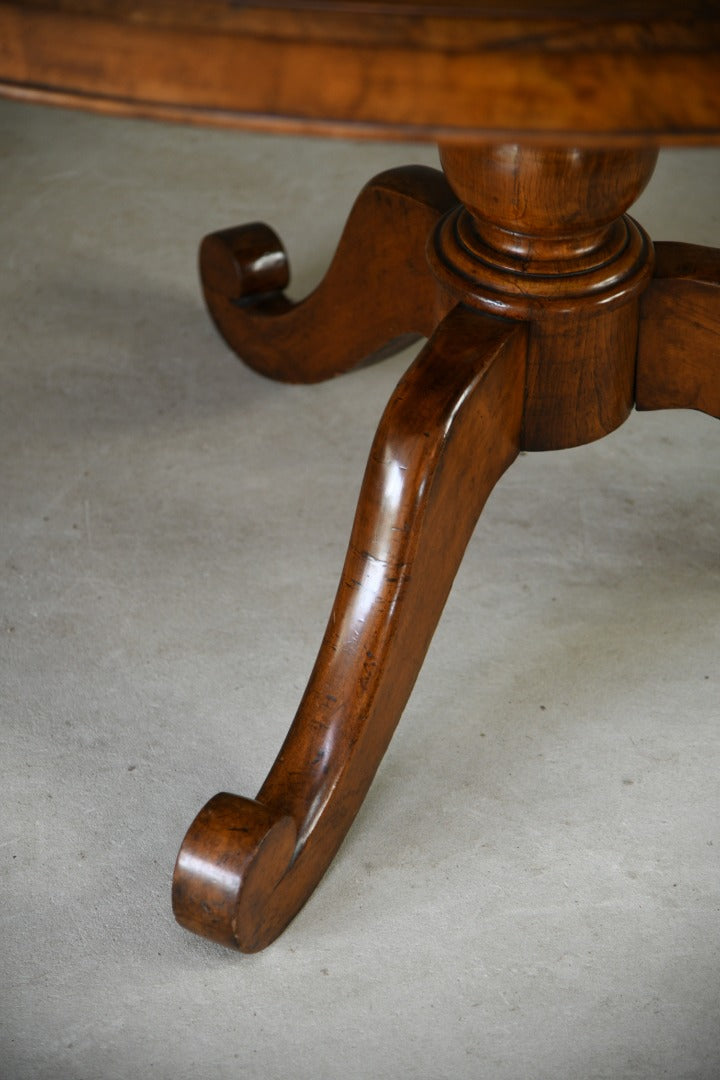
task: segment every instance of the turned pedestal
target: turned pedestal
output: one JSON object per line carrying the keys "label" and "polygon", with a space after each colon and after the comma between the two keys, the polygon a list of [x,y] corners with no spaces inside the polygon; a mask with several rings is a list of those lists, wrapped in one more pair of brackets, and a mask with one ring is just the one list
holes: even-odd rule
{"label": "turned pedestal", "polygon": [[632,408],[692,407],[720,416],[720,252],[688,245],[654,244],[626,212],[652,175],[657,151],[640,146],[602,149],[522,145],[472,145],[447,141],[439,147],[443,172],[415,166],[382,174],[361,191],[326,278],[301,304],[287,300],[288,263],[280,241],[267,226],[255,224],[212,234],[201,245],[201,275],[207,304],[222,335],[245,362],[272,378],[308,383],[340,374],[413,335],[429,338],[387,405],[371,450],[344,566],[319,655],[290,731],[255,800],[221,792],[200,811],[185,839],[176,864],[173,899],[176,917],[188,929],[249,952],[270,944],[303,905],[332,859],[361,804],[410,694],[466,546],[488,494],[520,452],[577,446],[603,436],[624,422]]}

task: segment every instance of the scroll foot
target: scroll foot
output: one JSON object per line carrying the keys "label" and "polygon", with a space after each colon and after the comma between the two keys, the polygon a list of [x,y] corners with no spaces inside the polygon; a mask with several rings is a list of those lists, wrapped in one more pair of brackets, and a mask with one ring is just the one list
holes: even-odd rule
{"label": "scroll foot", "polygon": [[209,802],[190,828],[177,860],[173,894],[175,917],[188,929],[249,952],[264,948],[284,929],[312,892],[339,847],[362,802],[410,694],[475,522],[493,486],[516,456],[521,439],[527,327],[484,316],[460,305],[449,313],[398,386],[383,417],[370,454],[342,576],[321,649],[293,725],[256,801],[221,793]]}
{"label": "scroll foot", "polygon": [[288,382],[316,382],[352,369],[392,341],[404,346],[410,337],[429,336],[448,307],[426,262],[426,239],[439,219],[457,200],[441,172],[422,166],[412,166],[381,173],[364,188],[352,209],[332,264],[318,288],[300,303],[292,303],[283,292],[289,281],[288,261],[279,238],[264,224],[253,224],[208,235],[200,247],[200,272],[206,303],[221,334],[242,360],[264,375]]}

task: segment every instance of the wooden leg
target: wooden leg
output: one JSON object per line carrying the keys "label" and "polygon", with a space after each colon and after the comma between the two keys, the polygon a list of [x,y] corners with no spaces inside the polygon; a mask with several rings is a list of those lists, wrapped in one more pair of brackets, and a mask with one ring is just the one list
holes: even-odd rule
{"label": "wooden leg", "polygon": [[441,216],[458,202],[441,172],[421,165],[387,171],[370,182],[361,192],[351,212],[333,262],[320,286],[301,303],[294,304],[282,293],[289,281],[288,263],[279,239],[266,225],[254,224],[211,234],[203,242],[200,253],[200,272],[205,298],[218,329],[237,354],[257,371],[276,379],[293,382],[315,382],[350,370],[393,340],[405,345],[409,336],[428,336],[448,308],[427,265],[425,250],[428,235]]}
{"label": "wooden leg", "polygon": [[636,403],[638,409],[693,408],[720,418],[720,250],[680,243],[657,243],[655,278],[641,300],[641,322],[637,366]]}
{"label": "wooden leg", "polygon": [[289,735],[255,801],[224,793],[213,798],[198,815],[183,843],[176,866],[173,897],[175,916],[188,929],[249,952],[270,944],[303,905],[331,861],[362,802],[412,689],[473,527],[493,486],[517,454],[521,435],[527,327],[484,316],[460,305],[451,311],[398,386],[383,417],[370,454],[342,576],[318,659]]}
{"label": "wooden leg", "polygon": [[221,793],[204,806],[187,834],[176,864],[173,894],[176,917],[188,929],[248,952],[261,949],[276,937],[307,899],[337,850],[370,784],[413,686],[473,526],[492,487],[520,450],[556,449],[596,439],[624,422],[633,404],[640,298],[652,276],[653,254],[649,238],[624,212],[651,176],[657,152],[647,148],[609,150],[442,145],[441,160],[450,185],[432,169],[397,170],[377,178],[360,195],[327,278],[305,302],[294,307],[283,295],[288,269],[278,242],[263,225],[214,235],[202,245],[203,282],[211,310],[226,337],[246,361],[275,378],[312,381],[347,370],[383,343],[411,331],[433,335],[391,399],[372,448],[337,596],[313,673],[286,740],[256,800]]}

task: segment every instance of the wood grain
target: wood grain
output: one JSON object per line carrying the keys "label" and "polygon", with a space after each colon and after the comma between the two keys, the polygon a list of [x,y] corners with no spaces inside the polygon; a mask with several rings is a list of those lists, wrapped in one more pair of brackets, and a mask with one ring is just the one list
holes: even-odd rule
{"label": "wood grain", "polygon": [[463,204],[444,217],[429,249],[430,263],[441,281],[457,298],[487,313],[528,322],[530,330],[522,449],[545,450],[576,446],[604,436],[625,421],[633,405],[638,319],[637,298],[647,286],[653,268],[653,245],[642,229],[623,213],[639,195],[651,177],[657,156],[654,150],[542,148],[518,144],[478,147],[456,144],[441,144],[441,159],[447,178]]}
{"label": "wood grain", "polygon": [[201,276],[208,307],[224,338],[244,360],[270,377],[308,382],[341,373],[410,332],[431,338],[391,398],[373,444],[338,591],[315,666],[289,734],[256,800],[221,792],[202,809],[185,838],[176,866],[172,899],[177,919],[190,930],[250,952],[274,940],[308,898],[352,823],[408,699],[475,522],[492,488],[520,450],[558,449],[601,437],[623,422],[636,399],[639,408],[689,407],[720,415],[720,254],[682,244],[657,245],[657,265],[651,240],[625,212],[651,177],[658,145],[720,142],[720,3],[614,0],[595,6],[576,0],[517,0],[510,6],[466,0],[269,0],[265,3],[210,0],[0,0],[0,93],[23,100],[237,127],[437,139],[445,174],[418,168],[395,170],[371,181],[357,200],[328,273],[316,291],[298,304],[288,299],[289,265],[280,241],[268,227],[257,223],[212,234],[201,246]]}
{"label": "wood grain", "polygon": [[674,6],[661,2],[609,7],[599,18],[578,13],[577,5],[526,3],[505,16],[497,4],[454,4],[449,14],[438,5],[387,3],[380,5],[234,5],[216,0],[150,3],[121,0],[3,0],[0,4],[0,84],[5,95],[119,112],[236,126],[433,139],[453,137],[505,141],[512,134],[556,143],[612,141],[669,143],[720,142],[720,8],[717,3]]}
{"label": "wood grain", "polygon": [[691,408],[720,418],[720,251],[702,246],[678,243],[660,243],[656,245],[657,259],[654,281],[642,299],[642,315],[637,368],[637,408],[641,410],[672,408]]}
{"label": "wood grain", "polygon": [[314,382],[350,370],[379,351],[388,356],[388,343],[404,346],[414,336],[429,336],[453,302],[442,294],[425,258],[426,239],[441,217],[458,202],[441,172],[423,166],[410,166],[383,173],[365,186],[355,203],[330,268],[318,288],[301,302],[291,303],[283,293],[289,282],[289,266],[279,238],[266,226],[257,224],[212,234],[204,239],[200,254],[200,273],[207,305],[220,332],[239,357],[262,374],[289,382]]}
{"label": "wood grain", "polygon": [[448,315],[397,388],[381,422],[369,458],[343,572],[323,643],[294,723],[256,801],[221,793],[200,812],[185,838],[176,867],[173,896],[175,915],[186,928],[245,951],[257,951],[272,941],[305,902],[334,855],[357,812],[410,694],[475,522],[493,486],[517,454],[521,432],[526,334],[523,326],[485,318],[459,305]]}

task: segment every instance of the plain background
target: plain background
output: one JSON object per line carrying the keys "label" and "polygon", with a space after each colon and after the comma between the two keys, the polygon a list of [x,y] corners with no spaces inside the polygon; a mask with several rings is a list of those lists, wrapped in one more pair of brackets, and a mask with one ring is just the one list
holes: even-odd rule
{"label": "plain background", "polygon": [[[219,789],[253,796],[283,739],[313,661],[336,585],[367,451],[385,401],[413,353],[313,388],[267,382],[231,357],[204,313],[195,274],[196,247],[205,231],[254,219],[269,220],[285,239],[295,272],[293,295],[305,294],[326,267],[352,200],[369,175],[394,164],[437,161],[434,148],[232,134],[93,117],[5,103],[0,106],[0,554],[3,569],[0,587],[0,1074],[7,1080],[110,1080],[140,1077],[558,1080],[715,1080],[720,1074],[720,938],[719,859],[720,427],[692,413],[639,414],[601,443],[561,453],[522,456],[494,492],[471,544],[415,692],[359,818],[316,895],[280,940],[258,957],[234,955],[181,931],[170,916],[169,885],[177,846],[199,806]],[[667,152],[635,213],[655,237],[719,244],[720,152]],[[363,318],[363,296],[348,298]]]}

